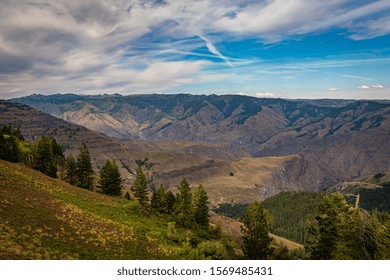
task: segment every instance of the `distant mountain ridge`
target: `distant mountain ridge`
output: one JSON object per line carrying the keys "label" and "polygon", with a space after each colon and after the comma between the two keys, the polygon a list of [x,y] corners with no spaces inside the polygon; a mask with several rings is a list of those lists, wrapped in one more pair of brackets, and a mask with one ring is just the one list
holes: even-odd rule
{"label": "distant mountain ridge", "polygon": [[99,171],[107,159],[116,159],[126,186],[128,190],[134,179],[134,172],[136,168],[135,160],[147,158],[154,163],[153,174],[155,187],[162,183],[174,191],[181,180],[183,176],[187,177],[193,186],[202,183],[207,190],[212,205],[229,202],[246,203],[256,200],[261,200],[282,191],[297,191],[301,190],[316,191],[337,183],[342,174],[332,169],[322,165],[318,165],[316,161],[305,155],[291,155],[283,157],[272,157],[254,158],[238,147],[226,144],[172,140],[149,141],[141,140],[136,141],[113,138],[41,112],[27,105],[4,100],[0,100],[0,126],[9,125],[19,128],[27,140],[35,142],[43,135],[54,137],[65,149],[65,154],[77,155],[81,141],[85,142],[90,150],[95,171]]}
{"label": "distant mountain ridge", "polygon": [[343,174],[342,178],[356,177],[388,170],[390,163],[390,102],[386,100],[292,100],[261,98],[235,95],[192,95],[188,94],[162,95],[157,94],[122,96],[118,94],[113,95],[86,96],[71,94],[57,94],[48,96],[36,95],[19,98],[14,100],[34,107],[52,115],[106,134],[113,137],[128,139],[205,141],[211,143],[222,143],[241,148],[256,157],[267,156],[285,156],[293,154],[303,154],[307,157],[318,160],[320,165],[329,167]]}

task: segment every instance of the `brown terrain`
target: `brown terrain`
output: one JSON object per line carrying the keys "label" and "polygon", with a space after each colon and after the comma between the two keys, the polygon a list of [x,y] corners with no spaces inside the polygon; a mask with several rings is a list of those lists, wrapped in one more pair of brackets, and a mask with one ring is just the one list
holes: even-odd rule
{"label": "brown terrain", "polygon": [[11,124],[21,129],[26,138],[33,141],[45,134],[55,137],[66,148],[66,154],[76,153],[82,141],[86,142],[94,159],[95,169],[99,169],[107,158],[114,158],[119,164],[128,187],[135,176],[128,170],[134,171],[136,167],[135,160],[147,156],[153,164],[153,175],[155,184],[163,183],[173,189],[185,175],[193,186],[201,182],[209,192],[211,203],[216,204],[222,202],[247,202],[268,197],[282,191],[295,191],[299,190],[318,191],[334,185],[344,180],[389,170],[390,143],[389,101],[309,100],[260,99],[240,96],[145,95],[137,96],[82,96],[67,94],[47,96],[35,95],[15,100],[35,107],[43,113],[21,104],[5,101],[0,102],[0,124]]}

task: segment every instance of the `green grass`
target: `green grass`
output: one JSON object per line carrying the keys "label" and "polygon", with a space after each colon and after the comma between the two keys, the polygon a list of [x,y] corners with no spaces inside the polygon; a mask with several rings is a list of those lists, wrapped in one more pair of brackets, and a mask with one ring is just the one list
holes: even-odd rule
{"label": "green grass", "polygon": [[16,164],[0,161],[0,259],[182,259],[192,255],[201,258],[208,258],[197,247],[209,243],[214,244],[216,248],[221,245],[221,236],[210,233],[206,235],[198,230],[189,230],[175,226],[171,216],[157,214],[139,205],[137,201],[129,201],[123,198],[111,197],[74,187],[57,179],[53,179],[20,164]]}

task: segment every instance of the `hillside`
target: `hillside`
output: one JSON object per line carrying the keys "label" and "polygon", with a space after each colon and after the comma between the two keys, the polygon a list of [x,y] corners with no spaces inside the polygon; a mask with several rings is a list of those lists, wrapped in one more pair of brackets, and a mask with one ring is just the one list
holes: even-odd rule
{"label": "hillside", "polygon": [[[199,141],[213,143],[224,143],[230,147],[241,148],[255,157],[272,156],[286,156],[294,154],[303,154],[308,158],[317,159],[310,164],[316,164],[320,173],[334,173],[338,179],[344,180],[384,171],[390,167],[390,145],[388,140],[390,133],[390,105],[388,101],[318,100],[299,100],[263,99],[245,96],[229,95],[222,96],[212,95],[208,96],[183,94],[175,95],[147,95],[125,96],[115,95],[83,96],[71,94],[47,96],[37,95],[15,99],[52,115],[109,135],[114,137],[135,139]],[[320,181],[315,188],[323,188],[331,186],[335,181],[328,182]],[[324,166],[329,171],[324,171]]]}
{"label": "hillside", "polygon": [[36,141],[44,134],[55,138],[64,147],[66,155],[78,153],[80,143],[85,141],[91,153],[95,171],[100,170],[107,158],[114,159],[119,165],[125,186],[128,190],[134,180],[135,160],[144,159],[146,155],[152,163],[156,163],[153,167],[153,176],[156,187],[161,183],[174,191],[184,175],[195,185],[202,183],[208,191],[212,205],[233,200],[238,203],[245,203],[263,199],[282,191],[294,191],[298,190],[319,191],[323,186],[336,184],[340,176],[339,172],[325,166],[320,166],[316,160],[304,155],[291,155],[280,157],[274,157],[254,158],[239,148],[224,144],[184,141],[140,141],[116,139],[40,112],[28,106],[13,102],[0,100],[0,125],[10,125],[20,128],[27,140]]}
{"label": "hillside", "polygon": [[[23,165],[0,161],[0,259],[163,259],[190,259],[209,258],[226,259],[237,258],[240,249],[241,237],[240,229],[241,223],[215,214],[211,212],[211,222],[215,227],[220,226],[225,236],[217,232],[207,232],[200,230],[184,229],[174,224],[172,216],[155,213],[141,206],[138,202],[104,195],[75,187],[57,179],[53,179]],[[270,234],[274,239],[273,247],[286,246],[288,250],[303,249],[301,245],[275,235]]]}
{"label": "hillside", "polygon": [[[229,248],[223,245],[223,237],[217,234],[201,234],[194,230],[183,229],[175,226],[168,216],[158,215],[142,207],[135,201],[129,201],[123,198],[116,198],[85,190],[67,184],[59,180],[50,178],[36,171],[22,165],[0,161],[0,259],[179,259],[191,257],[191,250],[196,250],[197,246],[188,248],[185,241],[190,239],[200,247],[219,248],[219,257],[230,258],[234,256],[229,253]],[[213,249],[207,251],[215,257]]]}

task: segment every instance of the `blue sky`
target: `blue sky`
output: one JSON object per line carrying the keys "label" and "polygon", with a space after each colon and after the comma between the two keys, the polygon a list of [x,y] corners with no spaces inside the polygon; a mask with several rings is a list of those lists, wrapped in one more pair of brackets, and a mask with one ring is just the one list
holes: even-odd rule
{"label": "blue sky", "polygon": [[260,97],[303,98],[325,98],[390,99],[390,0],[369,1],[353,0],[274,0],[260,1],[238,0],[194,0],[190,1],[178,0],[155,1],[141,0],[60,0],[56,1],[40,0],[1,0],[0,23],[0,98],[8,98],[36,93],[47,94],[61,92],[71,92],[85,94],[119,93],[124,94],[167,93],[218,94],[240,94]]}

